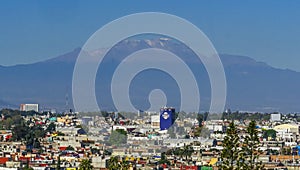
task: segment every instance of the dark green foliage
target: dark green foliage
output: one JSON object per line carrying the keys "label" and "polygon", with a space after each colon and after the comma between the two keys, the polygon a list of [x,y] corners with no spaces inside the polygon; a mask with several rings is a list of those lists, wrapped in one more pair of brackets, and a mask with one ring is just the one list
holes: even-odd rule
{"label": "dark green foliage", "polygon": [[25,167],[24,170],[35,170],[33,168],[29,167]]}
{"label": "dark green foliage", "polygon": [[190,145],[185,145],[182,150],[182,155],[185,156],[186,160],[188,160],[188,157],[192,157],[191,156],[194,151],[192,146]]}
{"label": "dark green foliage", "polygon": [[93,168],[91,160],[87,159],[83,159],[80,164],[79,166],[79,170],[92,170]]}
{"label": "dark green foliage", "polygon": [[22,137],[24,138],[22,139],[26,139],[26,143],[28,146],[32,146],[34,148],[38,148],[40,147],[40,143],[38,139],[44,137],[46,132],[45,131],[40,125],[38,125],[34,126],[29,128],[29,127],[26,128],[27,130],[25,137],[26,138]]}
{"label": "dark green foliage", "polygon": [[57,159],[56,170],[60,170],[61,169],[60,164],[61,164],[60,155],[59,155]]}
{"label": "dark green foliage", "polygon": [[96,148],[91,148],[92,155],[93,154],[100,154],[100,149]]}
{"label": "dark green foliage", "polygon": [[202,114],[197,114],[197,118],[199,125],[200,128],[202,125],[203,120],[204,122],[204,115]]}
{"label": "dark green foliage", "polygon": [[243,142],[241,143],[236,127],[233,122],[231,122],[227,130],[226,135],[228,135],[224,138],[223,145],[223,149],[221,154],[222,164],[218,167],[222,170],[261,170],[265,167],[264,166],[261,161],[260,163],[258,160],[261,153],[259,149],[260,143],[257,130],[255,121],[251,121],[249,125],[246,130],[246,136]]}
{"label": "dark green foliage", "polygon": [[[12,131],[12,141],[25,141],[27,146],[31,148],[38,148],[40,147],[40,143],[38,139],[45,136],[46,132],[41,125],[35,125],[29,128],[29,124],[35,122],[25,122],[25,121],[21,115],[24,114],[39,114],[35,112],[22,112],[15,110],[3,109],[5,110],[0,111],[2,114],[3,119],[0,126],[5,129],[11,129]],[[53,130],[53,125],[47,130]]]}
{"label": "dark green foliage", "polygon": [[108,149],[104,150],[103,156],[104,155],[110,155],[108,156],[112,155],[112,149]]}
{"label": "dark green foliage", "polygon": [[122,129],[118,129],[114,131],[112,131],[112,132],[109,139],[109,144],[119,146],[123,144],[126,144],[127,142],[127,132]]}
{"label": "dark green foliage", "polygon": [[270,114],[264,113],[250,113],[244,112],[246,113],[241,113],[237,111],[237,112],[230,113],[232,112],[226,113],[224,111],[222,118],[222,119],[233,120],[260,120],[258,121],[265,120],[269,120],[270,118]]}
{"label": "dark green foliage", "polygon": [[194,151],[193,147],[190,145],[186,145],[182,148],[176,148],[168,150],[165,154],[168,155],[175,155],[180,157],[181,158],[185,158],[187,160],[190,156],[191,158],[191,156]]}
{"label": "dark green foliage", "polygon": [[15,125],[15,126],[12,130],[13,137],[12,140],[17,141],[25,140],[26,138],[27,135],[28,137],[28,133],[30,129],[24,122],[23,123]]}
{"label": "dark green foliage", "polygon": [[211,133],[209,129],[208,128],[204,126],[201,126],[194,129],[194,136],[197,137],[201,137],[208,138],[209,137]]}
{"label": "dark green foliage", "polygon": [[73,147],[69,145],[66,149],[66,150],[73,151],[75,150],[74,147]]}
{"label": "dark green foliage", "polygon": [[24,170],[32,170],[34,169],[29,166],[29,160],[27,160],[26,162],[26,166],[25,164]]}
{"label": "dark green foliage", "polygon": [[224,138],[223,145],[223,149],[221,154],[222,164],[220,165],[220,169],[225,170],[237,170],[241,169],[241,163],[242,161],[241,152],[239,149],[240,138],[239,138],[237,130],[235,124],[232,122],[231,122],[227,130],[226,135],[228,135]]}
{"label": "dark green foliage", "polygon": [[55,124],[53,122],[49,124],[46,130],[46,132],[50,132],[51,133],[55,132],[56,128]]}
{"label": "dark green foliage", "polygon": [[65,136],[65,134],[59,131],[57,132],[57,136]]}
{"label": "dark green foliage", "polygon": [[161,154],[161,161],[160,159],[159,164],[166,164],[170,165],[170,161],[167,159],[166,154],[167,153],[163,152]]}
{"label": "dark green foliage", "polygon": [[292,151],[291,147],[283,147],[281,151],[281,154],[284,155],[289,155],[293,152]]}
{"label": "dark green foliage", "polygon": [[264,130],[263,135],[263,137],[267,139],[270,138],[273,140],[275,140],[276,136],[276,131],[273,129],[267,129],[269,130]]}
{"label": "dark green foliage", "polygon": [[107,166],[109,170],[128,170],[130,166],[129,163],[129,161],[126,161],[123,157],[122,161],[121,158],[117,156],[112,156],[107,162]]}
{"label": "dark green foliage", "polygon": [[262,170],[264,166],[263,165],[261,161],[259,163],[258,159],[261,152],[259,149],[260,143],[258,135],[258,132],[256,128],[256,124],[255,121],[251,121],[249,125],[246,130],[247,131],[247,135],[243,144],[243,148],[242,146],[243,152],[243,158],[244,162],[243,165],[243,169],[252,170]]}
{"label": "dark green foliage", "polygon": [[1,114],[2,120],[0,122],[0,128],[3,129],[10,130],[16,125],[23,123],[24,120],[23,119],[21,115],[21,112],[16,110],[6,109],[4,109],[0,111],[0,116]]}
{"label": "dark green foliage", "polygon": [[120,169],[120,167],[119,158],[114,156],[113,156],[108,160],[107,165],[109,170],[113,170]]}

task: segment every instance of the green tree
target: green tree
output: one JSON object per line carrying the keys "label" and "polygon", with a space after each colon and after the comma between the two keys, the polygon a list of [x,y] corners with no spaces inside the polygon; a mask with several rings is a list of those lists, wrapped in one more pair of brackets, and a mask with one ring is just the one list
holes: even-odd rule
{"label": "green tree", "polygon": [[258,132],[256,128],[256,123],[255,121],[251,121],[246,130],[247,134],[247,135],[243,144],[243,148],[242,146],[243,151],[244,161],[243,165],[243,169],[250,170],[260,170],[264,168],[264,167],[261,161],[259,162],[258,160],[261,153],[261,152],[259,149],[260,143],[258,135]]}
{"label": "green tree", "polygon": [[19,124],[21,124],[24,120],[20,114],[13,116],[12,119],[14,125]]}
{"label": "green tree", "polygon": [[160,159],[159,164],[166,164],[170,165],[170,161],[167,159],[166,154],[167,153],[163,152],[161,154],[161,161]]}
{"label": "green tree", "polygon": [[75,150],[74,147],[73,147],[69,145],[66,149],[66,150],[73,151]]}
{"label": "green tree", "polygon": [[205,138],[209,138],[211,133],[209,129],[207,127],[203,126],[202,125],[200,132],[200,136]]}
{"label": "green tree", "polygon": [[286,150],[286,154],[289,155],[290,155],[292,151],[291,147],[288,147]]}
{"label": "green tree", "polygon": [[92,163],[90,159],[83,159],[80,164],[79,166],[79,170],[92,170],[93,168]]}
{"label": "green tree", "polygon": [[109,139],[109,144],[119,146],[123,144],[126,144],[127,142],[127,132],[122,129],[118,129],[114,131],[112,131],[112,132]]}
{"label": "green tree", "polygon": [[276,136],[276,131],[273,129],[267,129],[269,130],[265,130],[263,134],[263,137],[267,139],[270,137],[271,138],[273,139],[271,140],[275,140]]}
{"label": "green tree", "polygon": [[197,118],[199,125],[200,128],[202,125],[202,123],[204,119],[204,115],[202,114],[197,114]]}
{"label": "green tree", "polygon": [[10,118],[8,118],[3,121],[4,129],[8,129],[7,130],[11,129],[11,128],[13,124],[13,119],[9,117]]}
{"label": "green tree", "polygon": [[54,123],[53,122],[49,124],[46,130],[46,132],[48,132],[53,133],[56,129],[56,127]]}
{"label": "green tree", "polygon": [[30,167],[29,164],[29,160],[27,158],[26,164],[24,168],[24,170],[32,170],[34,169]]}
{"label": "green tree", "polygon": [[225,170],[240,170],[241,168],[241,163],[242,161],[241,152],[239,149],[240,138],[239,138],[238,134],[237,129],[233,121],[232,121],[229,126],[226,132],[226,137],[224,138],[223,145],[223,149],[221,154],[222,164],[220,165],[220,169]]}
{"label": "green tree", "polygon": [[90,147],[92,155],[93,154],[100,154],[100,149],[96,148]]}
{"label": "green tree", "polygon": [[21,124],[14,125],[16,126],[12,129],[13,139],[13,140],[18,141],[26,139],[26,134],[27,136],[29,131],[30,131],[28,126],[25,125],[25,123],[21,123]]}
{"label": "green tree", "polygon": [[194,151],[193,147],[190,145],[185,145],[182,150],[181,153],[182,151],[182,156],[186,156],[185,157],[187,161],[189,156],[190,158],[191,156]]}
{"label": "green tree", "polygon": [[34,148],[40,148],[40,145],[39,138],[43,138],[45,135],[45,131],[42,127],[41,125],[37,125],[29,128],[28,126],[28,130],[25,135],[26,143],[26,145],[28,145]]}
{"label": "green tree", "polygon": [[108,169],[111,170],[116,170],[121,168],[119,167],[121,167],[119,162],[119,158],[115,156],[112,156],[108,161]]}
{"label": "green tree", "polygon": [[60,164],[61,164],[60,155],[59,155],[57,159],[56,170],[60,170],[61,169]]}
{"label": "green tree", "polygon": [[103,153],[103,155],[110,155],[108,156],[112,155],[112,149],[105,149]]}
{"label": "green tree", "polygon": [[128,170],[130,167],[129,161],[126,161],[124,158],[121,163],[120,161],[120,168],[118,169],[123,170]]}
{"label": "green tree", "polygon": [[175,147],[177,148],[174,148],[168,151],[167,152],[168,155],[173,155],[171,154],[178,156],[182,156],[182,149]]}

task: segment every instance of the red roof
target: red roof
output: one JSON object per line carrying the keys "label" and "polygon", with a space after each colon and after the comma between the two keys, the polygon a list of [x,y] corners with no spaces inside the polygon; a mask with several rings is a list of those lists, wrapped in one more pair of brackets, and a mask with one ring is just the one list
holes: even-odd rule
{"label": "red roof", "polygon": [[5,157],[0,157],[0,164],[5,164],[7,162],[9,158]]}
{"label": "red roof", "polygon": [[58,148],[60,149],[58,150],[64,151],[68,148],[66,146],[62,146]]}
{"label": "red roof", "polygon": [[199,168],[196,166],[183,166],[182,165],[181,170],[197,170]]}
{"label": "red roof", "polygon": [[24,157],[22,156],[18,159],[21,161],[29,161],[30,159],[30,157]]}

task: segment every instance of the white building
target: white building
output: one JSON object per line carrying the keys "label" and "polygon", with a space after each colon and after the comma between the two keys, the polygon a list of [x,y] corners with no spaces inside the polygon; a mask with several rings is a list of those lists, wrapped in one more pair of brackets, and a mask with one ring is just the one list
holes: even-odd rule
{"label": "white building", "polygon": [[281,121],[281,114],[279,113],[274,113],[276,114],[271,114],[271,120],[269,120],[273,122],[277,121]]}
{"label": "white building", "polygon": [[291,143],[286,143],[287,146],[292,145],[296,146],[296,143],[294,143],[296,140],[296,135],[299,134],[299,125],[295,124],[280,124],[282,125],[275,126],[273,129],[277,132],[276,137],[280,140],[284,140],[286,142],[293,142]]}
{"label": "white building", "polygon": [[152,115],[151,118],[151,128],[155,129],[159,129],[160,127],[160,115]]}
{"label": "white building", "polygon": [[209,130],[214,132],[218,131],[222,132],[223,130],[223,125],[211,124],[207,125],[204,126],[209,129]]}
{"label": "white building", "polygon": [[20,107],[20,111],[32,111],[39,112],[39,105],[37,104],[21,104]]}

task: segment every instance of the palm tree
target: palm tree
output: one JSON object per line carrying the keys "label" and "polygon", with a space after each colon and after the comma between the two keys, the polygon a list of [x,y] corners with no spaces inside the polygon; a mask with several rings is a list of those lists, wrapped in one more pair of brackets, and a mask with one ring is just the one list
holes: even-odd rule
{"label": "palm tree", "polygon": [[120,166],[118,157],[112,156],[108,161],[108,169],[111,170],[115,170],[120,168],[122,166]]}
{"label": "palm tree", "polygon": [[120,165],[120,170],[128,170],[130,166],[129,162],[125,160],[123,160]]}
{"label": "palm tree", "polygon": [[79,166],[79,170],[92,170],[93,168],[91,160],[87,159],[83,159],[85,160],[82,160]]}

